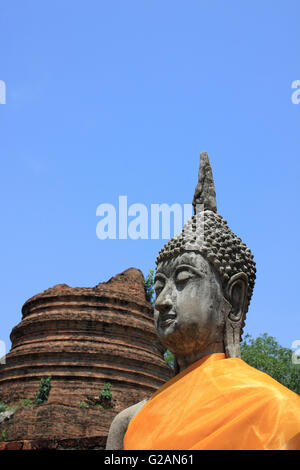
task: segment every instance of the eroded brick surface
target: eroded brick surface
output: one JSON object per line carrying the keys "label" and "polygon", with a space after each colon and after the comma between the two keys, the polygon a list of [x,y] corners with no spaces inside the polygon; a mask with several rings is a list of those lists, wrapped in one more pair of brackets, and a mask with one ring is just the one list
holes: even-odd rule
{"label": "eroded brick surface", "polygon": [[[170,368],[165,364],[153,324],[153,308],[146,300],[143,283],[144,279],[142,272],[133,267],[92,288],[72,288],[62,283],[29,299],[24,305],[22,311],[22,320],[11,332],[12,348],[6,357],[6,364],[0,366],[0,401],[11,404],[27,398],[33,399],[42,377],[51,376],[51,390],[47,404],[20,408],[11,419],[0,425],[0,434],[4,429],[8,439],[0,448],[12,446],[25,449],[42,448],[104,448],[109,427],[113,418],[118,412],[150,395],[172,375]],[[111,385],[113,398],[111,410],[98,409],[93,406],[83,409],[78,402],[87,401],[89,397],[96,397],[108,381]]]}

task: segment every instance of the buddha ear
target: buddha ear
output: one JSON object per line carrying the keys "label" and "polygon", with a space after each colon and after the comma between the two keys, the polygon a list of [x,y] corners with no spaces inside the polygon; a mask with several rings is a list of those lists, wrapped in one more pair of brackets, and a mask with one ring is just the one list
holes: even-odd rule
{"label": "buddha ear", "polygon": [[226,296],[232,307],[228,318],[232,321],[240,321],[244,314],[247,299],[248,287],[248,277],[245,273],[241,272],[232,276],[228,282],[226,288]]}
{"label": "buddha ear", "polygon": [[227,300],[230,304],[231,308],[225,321],[225,326],[224,343],[226,355],[229,358],[237,358],[241,357],[240,346],[240,338],[242,323],[246,305],[248,288],[248,278],[246,274],[242,272],[233,275],[229,281],[228,281],[225,293]]}

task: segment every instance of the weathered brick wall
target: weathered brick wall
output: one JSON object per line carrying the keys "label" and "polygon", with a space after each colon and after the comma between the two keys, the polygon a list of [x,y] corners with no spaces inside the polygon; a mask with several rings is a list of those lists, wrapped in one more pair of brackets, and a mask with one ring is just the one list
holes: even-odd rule
{"label": "weathered brick wall", "polygon": [[[105,441],[112,418],[118,412],[150,395],[172,375],[171,369],[165,364],[153,324],[153,308],[146,300],[141,271],[132,268],[93,288],[71,288],[65,284],[56,286],[33,297],[24,304],[22,321],[11,332],[12,348],[6,357],[6,364],[0,368],[0,401],[11,404],[27,398],[32,399],[39,386],[41,378],[51,375],[51,390],[48,402],[38,406],[21,408],[9,421],[0,424],[0,430],[5,429],[9,442],[28,441],[26,446],[35,445],[43,439],[56,448],[61,448],[64,440],[75,439],[78,446],[87,441],[80,441],[87,438],[100,438]],[[96,396],[108,381],[111,385],[114,409],[109,410],[79,408],[79,401],[86,401],[88,396]],[[100,441],[95,442],[96,448]]]}
{"label": "weathered brick wall", "polygon": [[77,447],[81,448],[105,446],[108,429],[116,411],[103,409],[87,408],[82,408],[65,403],[46,403],[35,406],[27,406],[19,409],[11,419],[0,424],[0,431],[4,429],[6,434],[6,442],[1,444],[2,448],[10,448],[14,447],[26,449],[49,448],[48,449]]}

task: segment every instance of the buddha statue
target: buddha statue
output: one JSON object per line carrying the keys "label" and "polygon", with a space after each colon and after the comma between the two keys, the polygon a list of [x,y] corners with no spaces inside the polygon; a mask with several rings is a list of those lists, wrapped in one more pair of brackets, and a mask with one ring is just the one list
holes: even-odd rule
{"label": "buddha statue", "polygon": [[227,223],[217,211],[216,196],[211,167],[207,153],[200,154],[200,167],[193,202],[194,214],[186,223],[181,233],[170,240],[159,253],[156,261],[154,322],[160,342],[173,353],[175,365],[174,376],[149,398],[119,413],[111,424],[106,448],[110,450],[121,449],[129,450],[148,449],[164,450],[223,449],[229,450],[286,449],[300,448],[300,397],[277,382],[268,375],[249,366],[240,357],[240,343],[256,277],[255,263],[251,251],[230,229]]}

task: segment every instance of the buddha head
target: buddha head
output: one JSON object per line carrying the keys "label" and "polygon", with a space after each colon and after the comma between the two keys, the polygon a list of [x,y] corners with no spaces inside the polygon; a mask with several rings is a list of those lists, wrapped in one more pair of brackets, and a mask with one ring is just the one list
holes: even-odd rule
{"label": "buddha head", "polygon": [[215,190],[208,154],[204,151],[200,156],[200,165],[198,179],[193,201],[194,214],[186,223],[181,233],[169,241],[160,251],[156,261],[155,287],[156,297],[154,313],[154,321],[160,341],[175,355],[175,365],[177,357],[201,357],[201,353],[224,352],[227,357],[240,357],[240,342],[246,317],[254,286],[256,269],[251,252],[243,242],[231,231],[226,222],[217,211]]}

